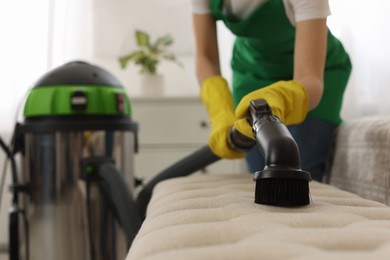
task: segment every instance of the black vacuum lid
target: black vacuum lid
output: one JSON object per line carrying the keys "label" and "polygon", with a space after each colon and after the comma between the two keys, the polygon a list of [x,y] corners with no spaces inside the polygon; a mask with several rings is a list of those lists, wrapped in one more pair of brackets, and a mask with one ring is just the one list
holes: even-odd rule
{"label": "black vacuum lid", "polygon": [[115,77],[105,70],[101,68],[82,61],[73,61],[54,69],[48,72],[41,77],[33,86],[33,88],[36,88],[44,86],[65,85],[102,85],[116,87],[122,87],[119,81]]}

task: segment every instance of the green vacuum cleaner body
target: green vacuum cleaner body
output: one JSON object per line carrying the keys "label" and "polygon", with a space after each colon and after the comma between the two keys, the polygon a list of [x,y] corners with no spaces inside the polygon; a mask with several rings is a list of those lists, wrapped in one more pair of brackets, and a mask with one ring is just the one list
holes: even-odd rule
{"label": "green vacuum cleaner body", "polygon": [[[29,91],[24,103],[21,118],[16,126],[14,136],[14,153],[21,152],[22,171],[19,175],[19,186],[25,186],[19,194],[18,206],[24,212],[28,230],[21,224],[14,230],[10,230],[10,234],[21,233],[20,237],[11,241],[11,252],[15,259],[28,253],[31,259],[124,259],[129,245],[127,237],[128,229],[135,223],[128,223],[123,208],[127,198],[132,196],[131,191],[134,185],[134,169],[133,156],[137,149],[137,124],[131,120],[131,103],[121,84],[107,71],[99,67],[84,62],[76,61],[66,64],[50,71],[37,81]],[[123,189],[123,195],[121,199],[113,196],[113,192]],[[29,230],[28,237],[22,235]],[[116,188],[112,187],[115,182]]]}
{"label": "green vacuum cleaner body", "polygon": [[[23,110],[23,116],[26,121],[32,122],[44,118],[44,122],[49,122],[58,123],[69,118],[71,122],[78,121],[97,121],[93,119],[105,117],[116,125],[117,119],[123,122],[127,121],[131,115],[131,108],[130,101],[121,84],[110,74],[106,71],[96,66],[91,65],[84,62],[71,62],[53,70],[46,74],[36,82],[29,92]],[[106,123],[103,119],[99,122]]]}

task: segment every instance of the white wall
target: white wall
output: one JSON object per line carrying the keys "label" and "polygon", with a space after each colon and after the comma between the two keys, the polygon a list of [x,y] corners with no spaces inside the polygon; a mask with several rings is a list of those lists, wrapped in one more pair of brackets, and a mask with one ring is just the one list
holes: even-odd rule
{"label": "white wall", "polygon": [[35,81],[38,76],[47,70],[46,63],[46,56],[48,45],[47,31],[48,17],[48,0],[33,1],[23,0],[14,0],[12,1],[7,1],[7,4],[0,2],[0,30],[1,34],[0,47],[0,66],[1,84],[0,107],[0,132],[5,131],[11,131],[14,123],[16,109],[29,86]]}
{"label": "white wall", "polygon": [[189,14],[189,1],[177,0],[144,0],[140,1],[134,0],[102,0],[93,2],[93,39],[94,45],[93,56],[98,56],[115,57],[130,51],[136,47],[134,40],[134,31],[138,29],[144,30],[150,33],[153,38],[167,34],[171,34],[175,40],[174,47],[175,53],[180,54],[189,54],[193,53],[193,43],[191,17]]}
{"label": "white wall", "polygon": [[353,68],[350,80],[344,99],[343,114],[344,118],[349,119],[365,116],[390,113],[390,105],[387,100],[390,94],[390,88],[388,87],[390,80],[390,75],[388,71],[388,67],[390,62],[390,28],[389,30],[390,18],[389,14],[390,6],[390,1],[376,0],[367,1],[361,0],[330,0],[331,8],[333,13],[328,20],[329,26],[335,35],[341,39],[351,58]]}

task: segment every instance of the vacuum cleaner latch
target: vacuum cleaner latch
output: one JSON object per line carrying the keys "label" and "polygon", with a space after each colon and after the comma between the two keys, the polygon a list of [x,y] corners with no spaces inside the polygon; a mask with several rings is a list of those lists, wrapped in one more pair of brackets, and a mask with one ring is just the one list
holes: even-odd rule
{"label": "vacuum cleaner latch", "polygon": [[72,110],[81,111],[86,110],[87,108],[88,99],[86,94],[85,92],[80,90],[77,90],[72,93],[70,101]]}

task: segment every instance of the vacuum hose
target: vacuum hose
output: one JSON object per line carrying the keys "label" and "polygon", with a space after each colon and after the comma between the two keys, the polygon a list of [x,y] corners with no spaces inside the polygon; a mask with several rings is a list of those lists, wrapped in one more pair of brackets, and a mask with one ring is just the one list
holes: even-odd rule
{"label": "vacuum hose", "polygon": [[213,154],[208,145],[202,147],[193,153],[174,164],[165,169],[154,177],[153,179],[149,181],[139,194],[137,198],[137,203],[139,212],[142,218],[144,219],[146,215],[146,209],[151,197],[154,188],[156,184],[160,182],[171,178],[187,176],[221,159],[221,158]]}

